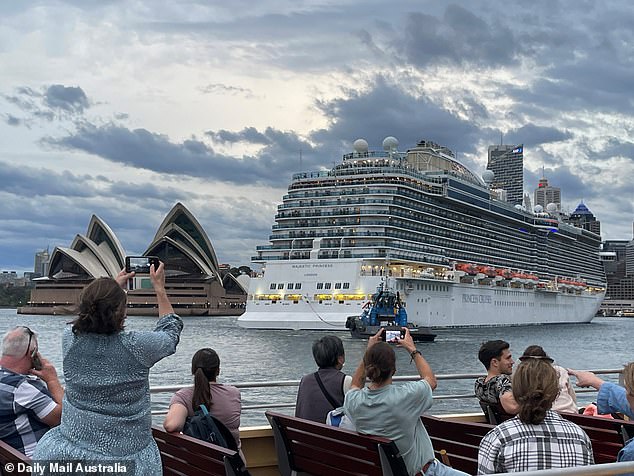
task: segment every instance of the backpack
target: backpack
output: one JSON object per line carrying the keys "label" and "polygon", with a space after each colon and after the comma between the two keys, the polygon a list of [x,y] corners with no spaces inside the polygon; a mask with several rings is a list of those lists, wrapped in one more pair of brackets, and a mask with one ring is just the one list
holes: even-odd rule
{"label": "backpack", "polygon": [[199,409],[195,411],[194,415],[186,419],[182,432],[183,434],[226,448],[237,451],[238,448],[234,438],[229,429],[219,420],[209,413],[205,405],[200,405]]}

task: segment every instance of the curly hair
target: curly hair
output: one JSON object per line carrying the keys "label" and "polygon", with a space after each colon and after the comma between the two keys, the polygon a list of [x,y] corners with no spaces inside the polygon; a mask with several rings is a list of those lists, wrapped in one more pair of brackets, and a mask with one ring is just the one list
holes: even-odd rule
{"label": "curly hair", "polygon": [[396,360],[395,353],[391,345],[385,342],[378,342],[367,350],[364,355],[363,360],[367,377],[374,383],[383,383],[395,373],[396,369]]}
{"label": "curly hair", "polygon": [[78,316],[72,323],[72,330],[74,334],[84,333],[113,334],[123,330],[126,313],[126,293],[113,278],[98,278],[83,289],[79,297]]}
{"label": "curly hair", "polygon": [[558,380],[558,376],[557,372],[550,362],[542,359],[529,359],[521,362],[518,366],[512,380],[512,391],[515,399],[519,405],[520,409],[518,416],[523,423],[532,424],[539,424],[543,422],[547,412],[551,407],[559,392]]}

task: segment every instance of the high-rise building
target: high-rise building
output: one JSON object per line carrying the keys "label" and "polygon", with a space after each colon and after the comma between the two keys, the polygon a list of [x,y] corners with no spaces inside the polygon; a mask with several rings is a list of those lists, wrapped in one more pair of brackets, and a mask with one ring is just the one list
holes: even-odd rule
{"label": "high-rise building", "polygon": [[600,221],[597,220],[593,214],[587,207],[582,201],[568,218],[567,221],[575,226],[592,232],[600,236]]}
{"label": "high-rise building", "polygon": [[487,169],[492,171],[494,175],[491,188],[496,189],[502,189],[506,190],[508,202],[514,204],[522,204],[523,198],[523,145],[493,145],[488,147],[488,158]]}
{"label": "high-rise building", "polygon": [[50,260],[50,257],[48,249],[47,250],[43,250],[35,253],[34,266],[34,277],[39,277],[48,275],[48,268]]}
{"label": "high-rise building", "polygon": [[561,191],[559,187],[553,187],[548,184],[548,180],[544,177],[539,180],[538,187],[534,191],[534,201],[535,205],[541,205],[545,210],[548,203],[553,203],[557,206],[557,210],[561,212]]}

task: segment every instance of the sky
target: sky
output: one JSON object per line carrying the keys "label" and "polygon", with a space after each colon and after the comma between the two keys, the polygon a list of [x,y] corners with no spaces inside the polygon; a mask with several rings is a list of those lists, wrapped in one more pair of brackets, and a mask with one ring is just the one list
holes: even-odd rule
{"label": "sky", "polygon": [[276,210],[294,172],[330,168],[362,137],[378,151],[385,136],[397,137],[402,152],[424,138],[445,145],[478,175],[485,170],[489,144],[524,144],[524,188],[532,194],[543,171],[550,184],[562,188],[562,209],[572,211],[582,200],[601,222],[603,239],[632,239],[634,186],[634,10],[628,0],[534,0],[526,3],[495,0],[444,1],[270,0],[265,2],[197,0],[36,0],[0,1],[0,270],[32,271],[35,251],[70,245],[76,234],[84,234],[94,213],[112,228],[128,254],[144,253],[166,213],[180,201],[195,215],[211,239],[220,262],[248,266],[258,244],[267,244]]}

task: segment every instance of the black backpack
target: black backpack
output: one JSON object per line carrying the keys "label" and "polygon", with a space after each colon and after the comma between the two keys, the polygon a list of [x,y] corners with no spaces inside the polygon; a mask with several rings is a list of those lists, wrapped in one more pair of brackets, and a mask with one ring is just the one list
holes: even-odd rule
{"label": "black backpack", "polygon": [[220,446],[236,451],[238,450],[236,442],[229,429],[219,420],[209,413],[205,405],[200,405],[199,409],[195,411],[194,416],[187,418],[182,432],[186,435]]}

